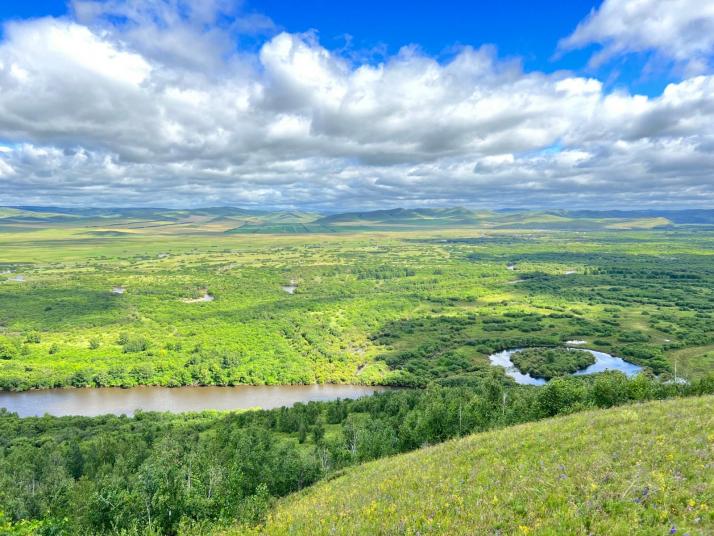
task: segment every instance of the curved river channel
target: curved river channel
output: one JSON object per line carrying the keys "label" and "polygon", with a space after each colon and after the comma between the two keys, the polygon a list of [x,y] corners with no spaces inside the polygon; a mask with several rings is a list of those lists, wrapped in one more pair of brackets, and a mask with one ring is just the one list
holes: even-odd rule
{"label": "curved river channel", "polygon": [[[636,374],[642,370],[642,367],[628,362],[618,357],[602,352],[586,349],[582,350],[592,353],[596,360],[594,364],[576,372],[572,375],[585,375],[603,372],[609,370],[617,370],[625,373],[628,377]],[[523,349],[511,349],[496,353],[489,356],[492,365],[503,367],[507,375],[514,379],[518,384],[537,385],[543,385],[548,382],[545,379],[533,377],[531,375],[520,372],[510,359],[511,355]]]}
{"label": "curved river channel", "polygon": [[258,386],[244,385],[232,387],[185,387],[169,388],[165,387],[105,388],[55,389],[14,392],[0,391],[0,406],[23,417],[48,415],[61,416],[95,416],[104,414],[131,415],[137,410],[171,412],[175,413],[208,410],[228,410],[258,408],[268,409],[293,405],[298,402],[321,401],[361,397],[386,390],[386,387],[330,384],[315,385],[294,385]]}

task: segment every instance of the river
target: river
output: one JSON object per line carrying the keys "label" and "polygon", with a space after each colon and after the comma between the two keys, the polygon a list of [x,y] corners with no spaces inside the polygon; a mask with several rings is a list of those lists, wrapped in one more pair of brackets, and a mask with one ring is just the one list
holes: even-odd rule
{"label": "river", "polygon": [[[585,368],[574,373],[574,375],[585,375],[603,372],[609,370],[617,370],[622,372],[629,376],[636,374],[642,370],[642,367],[628,362],[618,357],[602,352],[586,349],[582,349],[591,353],[596,359],[595,363]],[[511,355],[522,349],[513,349],[495,353],[489,356],[492,365],[503,367],[507,375],[514,379],[518,384],[539,385],[543,385],[547,383],[545,379],[536,377],[520,372],[510,359]]]}
{"label": "river", "polygon": [[357,398],[386,390],[386,387],[328,384],[316,385],[256,386],[245,385],[232,387],[182,387],[174,388],[160,387],[108,388],[55,389],[16,392],[0,391],[0,407],[24,417],[48,414],[56,416],[78,415],[83,416],[95,416],[104,414],[131,415],[137,410],[148,411],[163,411],[175,413],[208,410],[229,410],[255,408],[268,409],[292,405],[298,402],[327,401],[342,398]]}

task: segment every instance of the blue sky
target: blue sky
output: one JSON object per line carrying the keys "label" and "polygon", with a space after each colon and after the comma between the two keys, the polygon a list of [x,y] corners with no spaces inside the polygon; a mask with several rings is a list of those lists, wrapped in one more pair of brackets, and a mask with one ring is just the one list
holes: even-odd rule
{"label": "blue sky", "polygon": [[59,204],[200,206],[231,205],[332,210],[420,206],[633,208],[711,206],[714,198],[714,0],[508,0],[497,2],[324,1],[232,0],[27,0],[0,2],[0,205]]}
{"label": "blue sky", "polygon": [[[649,58],[647,54],[618,59],[598,68],[588,68],[588,60],[594,47],[590,46],[556,55],[558,40],[570,33],[587,14],[600,6],[602,0],[545,0],[463,1],[417,2],[402,0],[368,0],[345,2],[322,0],[304,0],[297,2],[278,0],[248,0],[243,5],[243,11],[259,13],[271,17],[277,29],[293,32],[317,31],[323,46],[338,50],[348,49],[352,53],[378,61],[383,58],[382,53],[393,54],[404,45],[416,44],[430,54],[443,59],[450,57],[459,46],[491,44],[496,46],[500,55],[506,58],[520,58],[525,69],[549,72],[565,69],[599,77],[610,87],[622,87],[634,92],[652,95],[658,94],[668,82],[676,78],[669,69],[663,68],[644,74],[642,68]],[[48,16],[66,16],[69,10],[67,0],[26,0],[22,2],[6,2],[0,5],[0,20]],[[261,36],[256,40],[243,38],[242,45],[248,47],[260,46],[266,36]]]}

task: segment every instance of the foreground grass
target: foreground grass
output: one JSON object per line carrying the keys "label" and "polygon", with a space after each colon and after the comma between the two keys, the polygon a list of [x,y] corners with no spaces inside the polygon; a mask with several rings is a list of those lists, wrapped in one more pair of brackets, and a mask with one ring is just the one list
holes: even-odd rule
{"label": "foreground grass", "polygon": [[[714,396],[649,403],[609,410],[588,412],[481,434],[350,469],[345,475],[283,500],[256,533],[265,534],[670,534],[714,534]],[[246,534],[243,527],[227,534]]]}

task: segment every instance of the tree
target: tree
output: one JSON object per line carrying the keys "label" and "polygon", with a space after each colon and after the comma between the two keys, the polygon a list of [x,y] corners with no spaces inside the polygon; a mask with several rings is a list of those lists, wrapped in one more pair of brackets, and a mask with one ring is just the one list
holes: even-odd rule
{"label": "tree", "polygon": [[538,400],[539,406],[544,416],[553,416],[562,413],[575,411],[583,403],[584,397],[584,390],[581,384],[571,378],[563,377],[561,378],[555,378],[539,390],[538,395]]}
{"label": "tree", "polygon": [[301,419],[299,424],[298,431],[298,440],[300,444],[304,443],[307,437],[307,428],[303,419]]}
{"label": "tree", "polygon": [[315,443],[318,444],[321,442],[324,437],[325,433],[325,429],[321,419],[318,419],[315,424],[312,430],[313,438]]}

